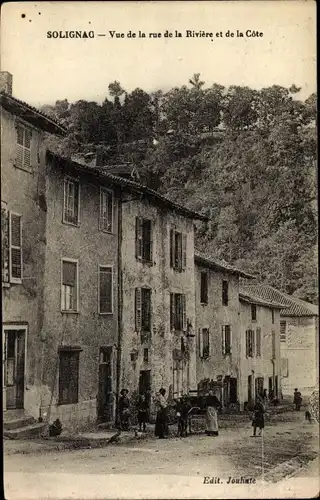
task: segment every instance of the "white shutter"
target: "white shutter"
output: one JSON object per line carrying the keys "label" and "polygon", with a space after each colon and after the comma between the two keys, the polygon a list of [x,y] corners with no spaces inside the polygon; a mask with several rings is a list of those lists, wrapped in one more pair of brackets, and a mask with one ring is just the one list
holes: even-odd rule
{"label": "white shutter", "polygon": [[222,327],[222,355],[225,355],[225,328],[223,324]]}
{"label": "white shutter", "polygon": [[199,327],[199,333],[198,331],[199,337],[199,355],[202,359],[203,355],[203,333],[201,329]]}
{"label": "white shutter", "polygon": [[21,282],[22,276],[22,219],[20,215],[12,213],[10,213],[9,220],[9,260],[10,278],[10,282]]}

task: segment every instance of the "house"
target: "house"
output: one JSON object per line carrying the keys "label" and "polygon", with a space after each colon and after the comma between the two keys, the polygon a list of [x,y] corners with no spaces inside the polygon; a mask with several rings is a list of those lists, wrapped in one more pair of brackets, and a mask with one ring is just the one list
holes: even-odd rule
{"label": "house", "polygon": [[147,393],[152,404],[152,397],[161,387],[165,388],[169,397],[178,397],[189,390],[196,390],[195,302],[194,243],[194,220],[206,220],[205,217],[174,203],[147,187],[141,186],[140,195],[132,196],[122,199],[122,243],[121,260],[122,282],[122,331],[121,354],[121,386],[128,389],[132,396],[142,393]]}
{"label": "house", "polygon": [[287,306],[280,311],[280,341],[281,363],[281,376],[283,397],[288,396],[293,397],[293,393],[295,388],[299,389],[303,395],[310,395],[319,385],[319,343],[318,320],[318,306],[311,304],[296,297],[291,296],[268,285],[254,285],[249,288],[260,297],[266,300],[271,300],[281,302]]}
{"label": "house", "polygon": [[265,389],[267,390],[267,394],[279,399],[281,398],[281,370],[280,347],[280,312],[285,306],[283,302],[262,298],[255,292],[255,286],[247,285],[249,286],[241,286],[239,291],[240,311],[241,349],[241,360],[240,364],[241,382],[241,388],[240,401],[243,407],[252,406],[256,396],[263,395]]}
{"label": "house", "polygon": [[2,238],[2,292],[3,336],[3,400],[4,410],[28,408],[33,405],[35,395],[32,389],[38,382],[40,375],[41,357],[39,353],[42,344],[40,339],[44,309],[42,287],[44,278],[46,206],[43,194],[45,183],[45,153],[44,140],[45,134],[65,135],[65,130],[56,121],[34,108],[12,96],[12,75],[7,72],[1,72],[1,90],[0,94],[1,116],[1,216]]}
{"label": "house", "polygon": [[239,277],[251,279],[252,276],[224,262],[207,257],[203,254],[196,252],[195,257],[195,271],[196,291],[195,295],[196,311],[197,357],[197,382],[199,390],[206,392],[210,386],[218,390],[223,405],[236,404],[243,401],[241,362],[243,353],[241,324],[240,319],[239,288]]}
{"label": "house", "polygon": [[[94,421],[114,422],[120,388],[127,385],[133,392],[150,388],[155,392],[160,385],[186,387],[195,383],[191,332],[195,321],[194,304],[193,221],[204,217],[170,201],[158,193],[138,183],[112,174],[94,165],[90,166],[45,151],[44,133],[64,134],[65,130],[58,123],[37,110],[6,93],[0,93],[2,120],[2,273],[4,349],[4,406],[9,413],[18,409],[25,412],[26,416],[51,422],[59,417],[64,428],[81,428]],[[174,365],[177,356],[179,368],[176,382]],[[185,354],[190,347],[190,358]]]}

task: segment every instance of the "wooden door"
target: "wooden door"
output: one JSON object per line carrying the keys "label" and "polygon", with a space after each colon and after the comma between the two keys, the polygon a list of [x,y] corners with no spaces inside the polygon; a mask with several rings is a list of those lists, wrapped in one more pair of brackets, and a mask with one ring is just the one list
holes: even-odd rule
{"label": "wooden door", "polygon": [[98,403],[97,407],[98,419],[101,422],[107,422],[112,420],[113,416],[113,398],[112,387],[113,387],[112,380],[112,347],[101,347],[100,350],[98,382]]}
{"label": "wooden door", "polygon": [[25,363],[25,330],[6,330],[4,332],[6,341],[5,349],[6,353],[5,362],[5,374],[6,396],[6,409],[21,409],[24,407]]}
{"label": "wooden door", "polygon": [[251,404],[252,402],[252,375],[249,375],[248,378],[248,403]]}

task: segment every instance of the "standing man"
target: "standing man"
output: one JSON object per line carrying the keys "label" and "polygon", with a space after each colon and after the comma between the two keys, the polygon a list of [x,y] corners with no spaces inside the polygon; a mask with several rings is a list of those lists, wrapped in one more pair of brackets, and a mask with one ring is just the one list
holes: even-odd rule
{"label": "standing man", "polygon": [[122,389],[120,394],[119,403],[119,408],[120,424],[121,430],[128,430],[129,428],[130,406],[130,401],[128,395],[129,391],[126,389]]}
{"label": "standing man", "polygon": [[293,402],[295,406],[295,410],[299,412],[302,404],[302,399],[301,392],[296,388],[295,387],[294,394],[294,398]]}

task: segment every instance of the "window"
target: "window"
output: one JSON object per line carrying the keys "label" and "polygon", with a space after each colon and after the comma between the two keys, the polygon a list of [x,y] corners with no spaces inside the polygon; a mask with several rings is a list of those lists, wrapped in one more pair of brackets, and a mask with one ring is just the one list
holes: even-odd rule
{"label": "window", "polygon": [[252,330],[247,330],[246,333],[246,357],[254,357],[254,331]]}
{"label": "window", "polygon": [[78,392],[79,370],[79,356],[81,349],[66,348],[65,350],[59,350],[59,404],[63,404],[78,403]]}
{"label": "window", "polygon": [[203,304],[207,304],[208,302],[208,276],[207,272],[201,272],[201,276],[200,295],[200,302]]}
{"label": "window", "polygon": [[10,282],[15,283],[20,283],[22,279],[22,219],[20,215],[12,213],[10,213],[9,224],[9,256],[10,278]]}
{"label": "window", "polygon": [[257,308],[256,304],[251,304],[251,319],[252,321],[256,321],[257,319]]}
{"label": "window", "polygon": [[9,216],[7,208],[7,204],[1,200],[1,249],[2,271],[2,283],[9,283]]}
{"label": "window", "polygon": [[261,356],[261,329],[259,326],[256,330],[256,356],[259,357]]}
{"label": "window", "polygon": [[286,342],[286,321],[280,321],[280,342]]}
{"label": "window", "polygon": [[100,217],[99,226],[100,230],[111,233],[113,232],[113,192],[106,189],[100,188]]}
{"label": "window", "polygon": [[111,314],[113,311],[113,291],[112,287],[113,283],[113,273],[112,267],[108,266],[99,266],[99,314]]}
{"label": "window", "polygon": [[18,123],[16,127],[17,135],[16,154],[15,165],[16,167],[30,171],[31,167],[31,151],[30,153],[31,145],[31,130],[19,124]]}
{"label": "window", "polygon": [[281,358],[281,376],[286,378],[287,377],[289,376],[288,371],[288,358]]}
{"label": "window", "polygon": [[171,330],[173,329],[177,331],[184,331],[186,328],[186,298],[184,294],[180,294],[170,293],[170,326]]}
{"label": "window", "polygon": [[144,362],[148,362],[149,358],[149,352],[148,348],[144,348],[143,354],[143,358]]}
{"label": "window", "polygon": [[77,261],[72,260],[68,259],[64,259],[62,262],[62,279],[61,302],[61,310],[64,312],[78,312],[78,265]]}
{"label": "window", "polygon": [[135,327],[137,332],[151,332],[151,289],[147,288],[136,288],[135,293]]}
{"label": "window", "polygon": [[67,178],[64,182],[64,203],[63,218],[63,222],[74,225],[79,225],[79,213],[80,195],[79,182],[75,180]]}
{"label": "window", "polygon": [[138,217],[136,219],[136,259],[148,262],[152,262],[152,221],[148,219],[145,219]]}
{"label": "window", "polygon": [[223,280],[222,283],[222,304],[226,306],[228,305],[228,281]]}
{"label": "window", "polygon": [[271,309],[272,319],[272,323],[273,325],[275,321],[274,310],[274,309]]}
{"label": "window", "polygon": [[276,344],[275,331],[272,331],[272,359],[275,359],[276,357]]}
{"label": "window", "polygon": [[229,325],[223,325],[222,328],[222,354],[225,355],[230,355],[231,353],[231,326]]}
{"label": "window", "polygon": [[204,328],[200,333],[200,357],[203,358],[208,358],[210,354],[210,341],[209,330],[208,328]]}
{"label": "window", "polygon": [[176,231],[170,229],[170,267],[171,267],[178,271],[182,271],[186,269],[186,257],[187,243],[187,239],[186,235]]}

